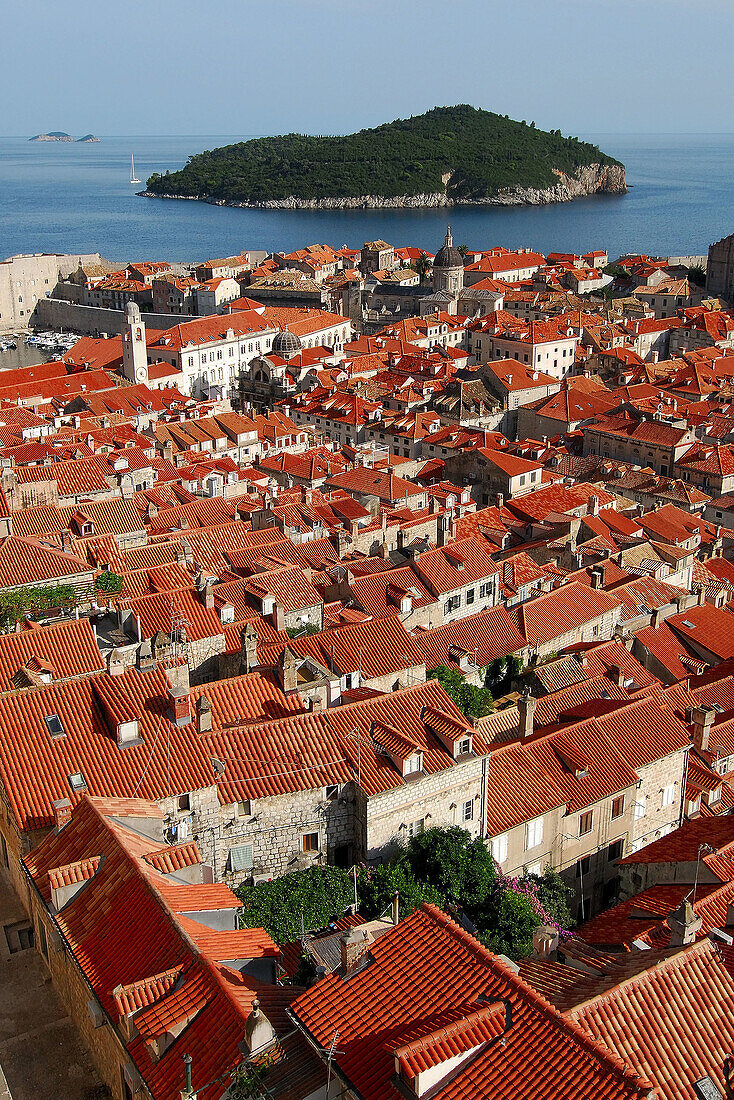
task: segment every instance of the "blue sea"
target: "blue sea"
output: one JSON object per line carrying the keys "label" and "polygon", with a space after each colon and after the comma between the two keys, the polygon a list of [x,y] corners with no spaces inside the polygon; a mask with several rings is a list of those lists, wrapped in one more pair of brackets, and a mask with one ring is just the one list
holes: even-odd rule
{"label": "blue sea", "polygon": [[[445,232],[447,211],[267,211],[226,208],[195,202],[138,198],[129,182],[130,155],[134,152],[137,175],[144,181],[152,172],[179,169],[191,154],[239,139],[229,134],[204,137],[103,137],[99,144],[31,143],[25,138],[0,138],[0,258],[22,252],[99,252],[110,260],[149,259],[190,260],[236,253],[244,249],[289,250],[314,241],[356,247],[379,236],[397,245],[412,244],[435,252]],[[734,231],[734,135],[594,135],[584,135],[626,164],[630,193],[622,197],[598,196],[543,208],[455,208],[449,214],[455,241],[480,249],[494,245],[580,252],[604,247],[613,258],[628,251],[680,255],[705,253],[709,243]]]}

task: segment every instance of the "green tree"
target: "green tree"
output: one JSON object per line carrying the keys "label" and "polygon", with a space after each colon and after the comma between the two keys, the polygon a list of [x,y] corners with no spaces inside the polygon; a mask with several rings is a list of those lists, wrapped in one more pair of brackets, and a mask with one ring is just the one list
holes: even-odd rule
{"label": "green tree", "polygon": [[570,892],[558,873],[548,865],[541,875],[527,873],[520,881],[529,885],[535,890],[539,906],[543,914],[547,915],[551,923],[558,925],[562,929],[568,929],[573,923],[568,901]]}
{"label": "green tree", "polygon": [[73,585],[44,585],[6,591],[0,594],[0,630],[7,632],[11,629],[27,615],[47,611],[66,612],[76,605],[78,599]]}
{"label": "green tree", "polygon": [[467,244],[461,244],[457,247],[457,251],[459,252],[463,259],[466,259],[469,250]]}
{"label": "green tree", "polygon": [[309,930],[325,927],[334,917],[342,916],[354,900],[354,887],[352,878],[346,870],[329,866],[314,866],[303,870],[292,872],[274,880],[254,885],[242,885],[235,891],[244,905],[240,920],[243,927],[264,928],[279,945],[300,937],[302,928]]}
{"label": "green tree", "polygon": [[466,682],[461,673],[445,666],[438,666],[427,674],[429,679],[436,678],[446,692],[465,716],[470,717],[480,717],[489,713],[494,709],[494,699],[492,693],[488,688],[477,687]]}
{"label": "green tree", "polygon": [[398,892],[401,917],[409,915],[425,901],[441,906],[445,904],[443,899],[434,885],[425,881],[419,882],[414,876],[403,855],[390,862],[361,868],[358,874],[357,883],[359,911],[366,919],[375,919],[389,910],[395,893]]}
{"label": "green tree", "polygon": [[706,272],[705,268],[699,265],[694,265],[688,269],[687,275],[689,282],[700,287],[704,287],[706,282]]}
{"label": "green tree", "polygon": [[123,584],[123,578],[109,570],[105,570],[95,578],[94,586],[97,591],[107,595],[117,594],[121,591]]}
{"label": "green tree", "polygon": [[540,922],[531,900],[526,896],[510,888],[505,888],[494,891],[475,915],[479,940],[490,950],[498,954],[504,954],[512,958],[522,958],[531,953],[533,932]]}
{"label": "green tree", "polygon": [[472,839],[469,833],[459,826],[431,828],[411,838],[407,846],[406,861],[415,879],[431,883],[438,892],[445,904],[451,902],[459,904],[473,912],[497,886],[497,876],[494,861],[489,850],[480,838]]}
{"label": "green tree", "polygon": [[418,275],[421,281],[424,279],[431,266],[431,262],[424,251],[415,261],[412,266]]}

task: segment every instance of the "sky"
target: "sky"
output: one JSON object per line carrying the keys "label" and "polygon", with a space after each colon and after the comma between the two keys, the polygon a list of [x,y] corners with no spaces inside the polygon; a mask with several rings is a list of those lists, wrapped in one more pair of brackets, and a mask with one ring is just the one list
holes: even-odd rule
{"label": "sky", "polygon": [[0,0],[4,36],[0,85],[4,133],[18,135],[61,129],[73,134],[231,135],[248,136],[281,132],[345,133],[441,105],[468,103],[569,134],[730,132],[734,129],[730,109],[734,87],[730,50],[734,35],[733,0],[470,0],[125,0],[117,4],[93,0]]}

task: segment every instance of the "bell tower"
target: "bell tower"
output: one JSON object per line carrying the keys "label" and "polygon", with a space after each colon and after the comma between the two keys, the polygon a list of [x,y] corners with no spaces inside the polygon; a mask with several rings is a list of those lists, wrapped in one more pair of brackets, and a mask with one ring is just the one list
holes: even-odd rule
{"label": "bell tower", "polygon": [[122,334],[122,349],[123,353],[122,372],[125,378],[134,383],[149,383],[148,371],[146,335],[145,325],[141,318],[141,313],[137,304],[131,302],[127,304],[126,317]]}

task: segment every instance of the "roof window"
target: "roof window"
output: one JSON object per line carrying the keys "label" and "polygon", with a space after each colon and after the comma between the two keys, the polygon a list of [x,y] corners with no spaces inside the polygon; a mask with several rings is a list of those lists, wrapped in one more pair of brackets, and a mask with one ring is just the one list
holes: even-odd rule
{"label": "roof window", "polygon": [[692,622],[688,620],[682,620],[682,625],[687,628],[691,629],[695,629],[695,623]]}
{"label": "roof window", "polygon": [[87,783],[84,775],[80,772],[69,774],[68,778],[69,784],[72,790],[76,793],[80,791],[87,790]]}
{"label": "roof window", "polygon": [[57,714],[54,714],[45,716],[44,720],[48,730],[52,738],[59,738],[65,736],[65,730],[61,721],[61,720]]}

